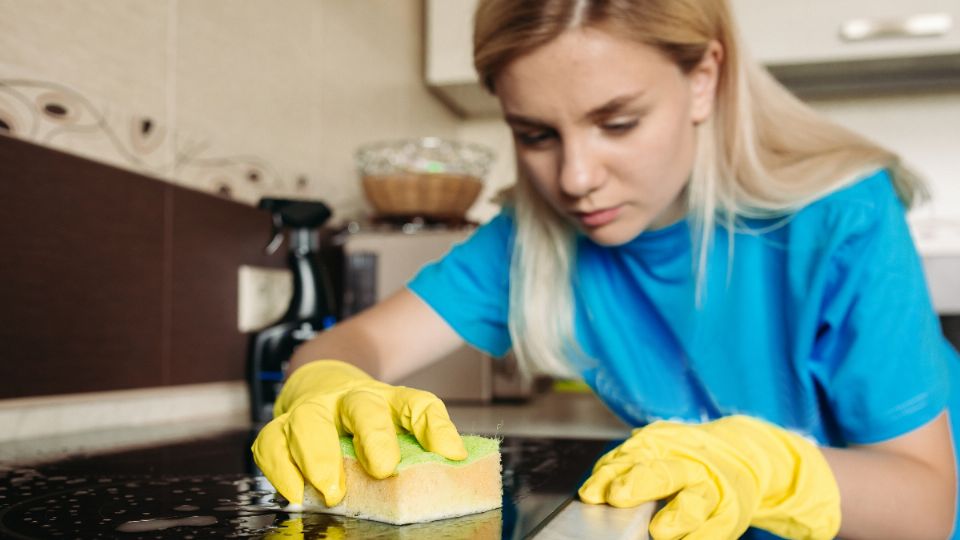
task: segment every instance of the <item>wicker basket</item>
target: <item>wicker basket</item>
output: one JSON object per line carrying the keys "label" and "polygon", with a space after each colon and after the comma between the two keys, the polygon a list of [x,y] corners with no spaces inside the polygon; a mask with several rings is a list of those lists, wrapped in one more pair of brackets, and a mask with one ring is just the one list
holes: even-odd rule
{"label": "wicker basket", "polygon": [[401,173],[385,175],[367,175],[362,178],[362,187],[367,198],[378,214],[384,216],[419,216],[437,219],[458,219],[463,217],[480,193],[483,185],[480,180],[472,176],[440,173]]}
{"label": "wicker basket", "polygon": [[484,177],[494,158],[493,152],[484,146],[433,137],[373,143],[360,148],[356,155],[363,191],[377,214],[383,217],[422,217],[441,220],[461,220],[482,191]]}

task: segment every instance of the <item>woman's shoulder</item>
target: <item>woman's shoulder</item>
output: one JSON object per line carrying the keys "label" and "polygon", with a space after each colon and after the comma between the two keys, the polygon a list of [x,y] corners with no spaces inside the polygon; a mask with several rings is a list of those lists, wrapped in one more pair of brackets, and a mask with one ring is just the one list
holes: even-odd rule
{"label": "woman's shoulder", "polygon": [[477,226],[463,244],[467,245],[474,249],[491,250],[499,252],[512,246],[513,239],[515,235],[515,222],[514,211],[510,208],[504,207],[495,215],[485,222]]}
{"label": "woman's shoulder", "polygon": [[906,210],[895,189],[892,176],[888,171],[880,170],[864,175],[857,180],[807,205],[785,219],[783,227],[772,232],[770,238],[778,238],[780,247],[798,264],[820,266],[816,261],[848,268],[876,257],[886,258],[904,256],[915,249],[906,219]]}
{"label": "woman's shoulder", "polygon": [[496,214],[489,219],[478,226],[477,231],[478,233],[495,235],[500,236],[509,236],[513,234],[516,226],[515,221],[515,212],[512,207],[506,206],[499,210]]}
{"label": "woman's shoulder", "polygon": [[897,198],[896,192],[894,188],[892,174],[886,169],[879,169],[861,176],[849,184],[821,198],[818,202],[824,205],[847,204],[855,204],[873,207],[889,203]]}
{"label": "woman's shoulder", "polygon": [[835,233],[839,230],[846,230],[858,231],[875,226],[878,221],[897,215],[903,215],[905,210],[897,194],[891,173],[885,169],[880,169],[864,175],[850,183],[828,194],[798,210],[792,221],[796,224],[816,227],[826,232]]}

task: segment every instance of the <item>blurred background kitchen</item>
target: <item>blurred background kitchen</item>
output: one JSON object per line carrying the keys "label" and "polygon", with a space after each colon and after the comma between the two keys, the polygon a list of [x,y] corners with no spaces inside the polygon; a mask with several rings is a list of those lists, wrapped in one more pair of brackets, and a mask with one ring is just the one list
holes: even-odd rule
{"label": "blurred background kitchen", "polygon": [[[243,423],[268,404],[279,364],[249,367],[254,338],[285,314],[296,286],[285,259],[291,237],[270,255],[263,248],[273,237],[271,212],[257,207],[261,198],[324,201],[334,214],[305,245],[314,246],[321,324],[296,329],[314,333],[400,287],[422,263],[436,257],[498,211],[492,196],[514,180],[510,133],[497,117],[496,102],[479,88],[472,71],[470,41],[473,0],[44,0],[0,0],[0,243],[6,252],[0,261],[0,443],[88,431],[200,421]],[[732,0],[746,41],[756,57],[816,109],[896,150],[929,181],[933,200],[909,215],[937,308],[954,343],[960,337],[960,120],[960,4],[955,0],[809,1]],[[512,365],[466,349],[404,382],[436,391],[450,402],[452,415],[462,431],[513,430],[535,433],[615,437],[627,430],[587,394],[563,392],[563,384],[522,379]],[[482,190],[466,211],[440,216],[390,216],[372,206],[358,170],[357,149],[378,141],[414,140],[435,137],[438,144],[479,145],[493,152],[481,175]],[[250,403],[250,388],[262,388],[264,403]]]}

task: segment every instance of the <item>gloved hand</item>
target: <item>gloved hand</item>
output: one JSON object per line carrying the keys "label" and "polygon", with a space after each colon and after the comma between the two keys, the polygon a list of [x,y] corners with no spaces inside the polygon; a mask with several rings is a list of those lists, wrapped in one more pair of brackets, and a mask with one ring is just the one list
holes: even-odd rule
{"label": "gloved hand", "polygon": [[294,504],[302,504],[305,478],[322,494],[328,507],[338,504],[345,495],[345,475],[338,436],[352,434],[358,461],[371,476],[380,480],[393,474],[400,459],[397,430],[411,432],[425,449],[450,459],[461,460],[467,457],[466,449],[442,402],[432,393],[378,382],[354,366],[336,360],[320,360],[298,368],[284,384],[274,408],[274,419],[262,429],[252,447],[255,462],[281,495]]}
{"label": "gloved hand", "polygon": [[630,438],[597,462],[590,477],[578,491],[582,501],[593,504],[607,503],[619,507],[631,507],[645,502],[673,497],[651,520],[649,532],[657,540],[682,538],[693,539],[738,538],[752,525],[783,537],[801,539],[827,539],[836,536],[840,523],[840,495],[834,476],[821,452],[813,443],[766,422],[744,416],[730,416],[709,423],[694,425],[669,422],[657,422],[635,430]]}

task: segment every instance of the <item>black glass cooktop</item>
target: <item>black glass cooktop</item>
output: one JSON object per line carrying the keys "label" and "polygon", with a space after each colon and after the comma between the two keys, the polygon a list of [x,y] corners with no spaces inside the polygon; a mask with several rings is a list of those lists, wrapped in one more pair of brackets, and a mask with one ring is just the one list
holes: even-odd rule
{"label": "black glass cooktop", "polygon": [[599,440],[504,437],[502,444],[504,499],[503,508],[480,514],[422,524],[396,526],[333,515],[285,513],[270,485],[256,469],[248,450],[256,434],[243,430],[195,441],[101,455],[77,457],[35,467],[0,466],[0,538],[23,539],[46,538],[200,539],[205,538],[499,538],[510,539],[530,537],[571,499],[597,458],[616,443]]}

